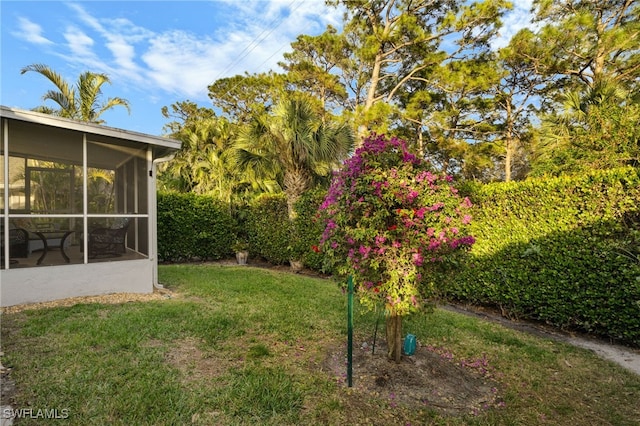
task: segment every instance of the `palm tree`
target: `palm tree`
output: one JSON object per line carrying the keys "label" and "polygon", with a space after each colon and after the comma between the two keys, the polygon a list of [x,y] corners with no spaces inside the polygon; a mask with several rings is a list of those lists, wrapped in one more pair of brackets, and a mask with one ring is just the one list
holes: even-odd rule
{"label": "palm tree", "polygon": [[563,104],[559,114],[550,114],[543,117],[539,141],[535,153],[534,167],[543,172],[552,173],[574,172],[591,169],[602,169],[627,165],[636,166],[640,160],[640,148],[637,142],[640,138],[640,129],[638,125],[640,118],[640,97],[627,91],[614,81],[597,81],[592,87],[582,91],[573,91],[565,93],[561,98]]}
{"label": "palm tree", "polygon": [[116,106],[124,106],[130,113],[130,107],[127,100],[120,98],[109,98],[103,103],[99,102],[102,94],[101,87],[106,83],[110,84],[110,80],[106,74],[85,72],[80,75],[75,85],[71,85],[59,74],[44,64],[33,64],[21,69],[21,74],[31,71],[39,73],[51,81],[58,90],[49,90],[42,97],[43,101],[51,100],[57,104],[59,108],[55,109],[43,105],[33,109],[36,111],[91,123],[104,124],[100,117],[104,112]]}
{"label": "palm tree", "polygon": [[214,194],[219,198],[226,201],[229,197],[228,190],[230,186],[229,181],[229,170],[224,157],[225,150],[230,146],[230,133],[229,124],[225,119],[214,117],[202,119],[182,129],[172,136],[182,141],[182,148],[173,159],[167,163],[166,172],[180,182],[177,186],[180,190],[187,192],[194,192],[200,194]]}
{"label": "palm tree", "polygon": [[355,135],[347,124],[337,124],[323,119],[322,115],[315,112],[311,102],[303,98],[289,98],[281,101],[275,106],[272,115],[266,114],[254,118],[251,123],[241,130],[235,145],[237,166],[242,170],[249,170],[258,177],[275,178],[283,189],[287,199],[288,212],[291,219],[295,217],[294,205],[300,196],[315,183],[330,176],[331,172],[353,149]]}

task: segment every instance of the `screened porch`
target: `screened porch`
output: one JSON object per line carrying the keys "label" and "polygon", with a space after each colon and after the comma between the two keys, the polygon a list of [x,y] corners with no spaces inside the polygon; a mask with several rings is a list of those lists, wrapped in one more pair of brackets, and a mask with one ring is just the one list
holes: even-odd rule
{"label": "screened porch", "polygon": [[[53,267],[48,275],[53,277],[59,267],[110,263],[115,266],[124,261],[154,260],[153,249],[155,234],[155,175],[154,161],[180,147],[178,141],[73,121],[28,111],[15,110],[2,107],[0,162],[1,261],[0,268],[5,271],[32,270]],[[12,276],[5,273],[2,277],[4,282]]]}

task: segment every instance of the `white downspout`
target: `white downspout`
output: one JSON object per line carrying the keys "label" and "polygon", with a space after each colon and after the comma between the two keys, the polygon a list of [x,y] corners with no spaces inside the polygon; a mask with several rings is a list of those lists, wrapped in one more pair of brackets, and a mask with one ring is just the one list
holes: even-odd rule
{"label": "white downspout", "polygon": [[3,222],[2,227],[4,231],[2,237],[4,240],[2,245],[5,271],[9,269],[10,261],[10,245],[8,236],[9,232],[10,194],[9,189],[9,160],[10,154],[8,150],[9,126],[9,119],[0,118],[0,124],[3,128],[1,132],[3,136],[1,143],[2,144],[3,160],[3,175],[2,180],[4,183],[3,189],[4,209],[4,214],[2,218]]}
{"label": "white downspout", "polygon": [[176,153],[174,153],[167,156],[155,159],[152,162],[152,168],[151,172],[152,176],[152,191],[150,191],[150,205],[152,214],[150,216],[150,223],[152,231],[151,234],[152,239],[151,246],[151,253],[153,264],[153,285],[157,288],[164,288],[158,281],[158,254],[157,219],[157,167],[159,163],[170,161],[175,157]]}

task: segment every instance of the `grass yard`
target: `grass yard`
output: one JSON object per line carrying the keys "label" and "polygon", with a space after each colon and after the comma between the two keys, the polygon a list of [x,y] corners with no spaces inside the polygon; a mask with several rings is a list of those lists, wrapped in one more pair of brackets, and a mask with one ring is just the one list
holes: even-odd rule
{"label": "grass yard", "polygon": [[[10,404],[15,408],[66,410],[67,418],[56,421],[66,425],[293,425],[305,424],[440,425],[640,425],[640,377],[581,349],[513,331],[496,324],[442,310],[408,319],[404,329],[416,335],[421,345],[417,352],[434,354],[431,374],[437,376],[440,366],[450,365],[486,384],[494,395],[493,403],[450,415],[426,401],[420,406],[408,405],[383,390],[358,389],[359,373],[354,371],[354,388],[346,388],[342,375],[328,367],[332,356],[341,355],[346,343],[346,298],[332,281],[263,269],[206,265],[167,265],[159,267],[160,280],[174,295],[162,300],[116,304],[94,303],[2,314],[2,364],[10,369],[17,388]],[[365,342],[371,345],[377,315],[359,312],[355,313],[356,351]],[[42,419],[20,419],[19,425],[42,424]]]}

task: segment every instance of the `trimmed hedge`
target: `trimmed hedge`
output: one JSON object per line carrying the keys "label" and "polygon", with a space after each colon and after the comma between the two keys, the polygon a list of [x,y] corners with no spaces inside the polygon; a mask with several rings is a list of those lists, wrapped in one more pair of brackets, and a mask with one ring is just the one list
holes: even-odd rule
{"label": "trimmed hedge", "polygon": [[249,237],[250,253],[252,257],[257,255],[274,264],[283,264],[290,261],[293,248],[291,238],[286,199],[283,195],[264,195],[259,197],[251,203],[246,219],[246,232]]}
{"label": "trimmed hedge", "polygon": [[198,260],[215,260],[228,257],[232,254],[231,246],[235,240],[235,223],[229,211],[228,206],[211,197],[192,194],[166,193],[158,193],[158,257],[160,261],[170,262]]}
{"label": "trimmed hedge", "polygon": [[293,223],[289,222],[286,199],[284,195],[264,195],[255,200],[247,209],[245,230],[249,237],[250,249],[252,256],[259,256],[274,264],[284,264],[293,259],[300,260],[305,266],[319,271],[322,267],[322,254],[314,251],[313,247],[318,245],[322,231],[321,224],[315,220],[318,210],[326,194],[326,190],[308,190],[295,204],[297,216]]}
{"label": "trimmed hedge", "polygon": [[190,194],[166,193],[158,193],[158,249],[160,261],[171,262],[198,260],[213,260],[231,257],[233,253],[232,247],[240,234],[248,239],[250,255],[260,257],[273,264],[286,264],[294,257],[301,259],[307,267],[319,270],[322,266],[322,254],[313,251],[313,246],[317,245],[322,231],[320,224],[315,221],[317,211],[326,194],[326,190],[312,190],[303,195],[296,205],[297,216],[292,229],[289,224],[286,199],[283,195],[263,195],[247,206],[238,207],[242,212],[242,224],[238,224],[233,218],[227,206],[213,197]]}
{"label": "trimmed hedge", "polygon": [[328,192],[323,189],[309,190],[296,202],[295,207],[297,216],[293,223],[295,236],[294,254],[302,261],[304,265],[312,269],[319,271],[323,269],[323,254],[313,249],[318,246],[323,230],[322,222],[317,220],[319,208]]}
{"label": "trimmed hedge", "polygon": [[640,345],[640,256],[636,259],[622,252],[640,255],[640,173],[633,168],[597,172],[584,176],[529,180],[522,182],[490,184],[471,188],[471,196],[476,206],[472,232],[477,240],[467,264],[461,266],[454,276],[438,276],[441,289],[446,296],[475,303],[496,305],[513,315],[540,320],[561,327],[588,331],[635,345]]}
{"label": "trimmed hedge", "polygon": [[[465,263],[458,266],[455,272],[442,272],[434,277],[444,297],[467,302],[496,306],[513,316],[540,320],[559,327],[587,331],[640,347],[640,170],[627,168],[571,177],[530,179],[525,181],[484,185],[467,184],[462,190],[476,203],[471,232],[478,239]],[[232,256],[231,247],[239,230],[249,236],[251,256],[260,256],[273,264],[285,264],[295,256],[311,269],[322,270],[322,255],[312,249],[319,241],[322,229],[315,220],[317,209],[324,197],[325,190],[307,192],[296,204],[297,217],[291,230],[288,219],[286,200],[282,195],[261,197],[246,208],[245,229],[238,230],[227,206],[210,197],[187,194],[158,194],[158,231],[159,259],[163,261],[187,261],[195,259],[218,259]]]}

